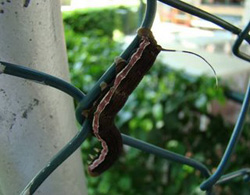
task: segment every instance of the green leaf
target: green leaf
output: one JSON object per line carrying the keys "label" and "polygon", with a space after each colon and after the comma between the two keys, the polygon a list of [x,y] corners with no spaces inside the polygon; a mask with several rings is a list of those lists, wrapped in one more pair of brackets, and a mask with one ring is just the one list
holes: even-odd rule
{"label": "green leaf", "polygon": [[131,178],[127,176],[124,176],[120,178],[118,182],[118,186],[124,191],[127,191],[130,187],[131,189],[131,185],[132,183]]}

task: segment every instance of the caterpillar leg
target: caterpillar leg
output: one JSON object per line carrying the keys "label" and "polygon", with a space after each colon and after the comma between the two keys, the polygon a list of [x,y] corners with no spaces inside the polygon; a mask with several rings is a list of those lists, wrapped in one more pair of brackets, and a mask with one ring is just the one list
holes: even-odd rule
{"label": "caterpillar leg", "polygon": [[101,92],[102,91],[103,91],[107,88],[108,84],[107,83],[103,81],[103,82],[100,83]]}
{"label": "caterpillar leg", "polygon": [[119,56],[120,57],[116,57],[114,61],[115,61],[116,69],[116,73],[119,73],[127,64],[126,60],[125,60]]}
{"label": "caterpillar leg", "polygon": [[84,110],[83,109],[82,114],[85,118],[88,118],[90,111],[91,110]]}

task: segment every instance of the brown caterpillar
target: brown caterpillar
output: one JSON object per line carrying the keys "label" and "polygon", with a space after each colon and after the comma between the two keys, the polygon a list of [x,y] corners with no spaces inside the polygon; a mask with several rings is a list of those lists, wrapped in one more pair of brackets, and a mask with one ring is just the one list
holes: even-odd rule
{"label": "brown caterpillar", "polygon": [[101,150],[95,150],[98,152],[98,156],[94,158],[91,154],[92,161],[88,168],[89,174],[92,176],[97,176],[109,168],[118,158],[122,151],[122,140],[121,135],[114,123],[114,119],[116,115],[126,102],[129,96],[137,86],[148,71],[152,66],[157,56],[162,48],[158,45],[149,29],[143,28],[138,30],[138,34],[141,40],[139,46],[134,54],[130,58],[128,63],[124,60],[120,58],[116,60],[116,75],[113,81],[109,84],[103,83],[101,85],[102,92],[91,109],[87,111],[83,111],[83,115],[91,120],[92,120],[92,130],[95,137],[101,142],[102,148]]}

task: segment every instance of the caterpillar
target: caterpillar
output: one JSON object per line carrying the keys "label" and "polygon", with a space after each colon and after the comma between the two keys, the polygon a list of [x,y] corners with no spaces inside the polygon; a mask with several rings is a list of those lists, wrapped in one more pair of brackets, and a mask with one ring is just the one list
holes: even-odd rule
{"label": "caterpillar", "polygon": [[[84,110],[82,113],[84,116],[92,121],[92,131],[94,135],[101,143],[102,149],[95,149],[97,156],[90,155],[91,161],[88,167],[88,171],[91,176],[95,176],[99,175],[110,167],[118,158],[122,152],[122,140],[121,135],[114,123],[115,116],[125,104],[129,96],[137,86],[152,66],[156,58],[160,51],[177,52],[181,52],[195,55],[203,59],[212,69],[216,76],[216,73],[212,66],[201,56],[195,53],[188,51],[165,49],[158,45],[150,29],[144,28],[140,28],[137,33],[140,38],[140,42],[139,46],[130,58],[128,62],[121,58],[117,58],[115,61],[116,75],[112,82],[108,84],[104,82],[99,85],[102,91],[90,110]],[[217,84],[217,76],[216,78],[216,86]]]}
{"label": "caterpillar", "polygon": [[95,149],[98,154],[96,157],[90,155],[92,161],[88,167],[88,171],[91,176],[95,176],[99,175],[110,167],[118,158],[122,152],[122,140],[121,135],[114,123],[115,116],[124,105],[126,102],[129,96],[137,86],[153,64],[157,56],[161,50],[161,46],[157,45],[152,33],[149,29],[143,28],[138,30],[138,34],[141,40],[139,46],[133,55],[129,59],[128,63],[120,57],[115,60],[116,71],[116,75],[113,81],[108,84],[103,82],[100,86],[102,91],[99,97],[95,102],[91,109],[87,111],[83,111],[84,116],[92,121],[92,129],[94,136],[101,142],[102,150]]}

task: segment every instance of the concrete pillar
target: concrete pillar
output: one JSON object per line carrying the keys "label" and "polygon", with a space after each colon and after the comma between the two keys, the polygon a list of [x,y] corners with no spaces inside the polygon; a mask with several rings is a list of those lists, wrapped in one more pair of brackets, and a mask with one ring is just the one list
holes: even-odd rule
{"label": "concrete pillar", "polygon": [[[55,89],[22,79],[2,74],[0,76],[0,195],[16,195],[20,193],[26,185],[35,175],[77,132],[72,98],[65,94]],[[0,4],[0,60],[22,65],[48,73],[69,81],[69,76],[62,21],[60,9],[60,0],[52,0],[36,1],[32,0],[24,6],[24,1],[17,0],[5,1]],[[80,154],[80,150],[78,150],[49,177],[41,186],[35,194],[46,195],[58,195],[69,194],[80,195],[87,194],[82,162]]]}

